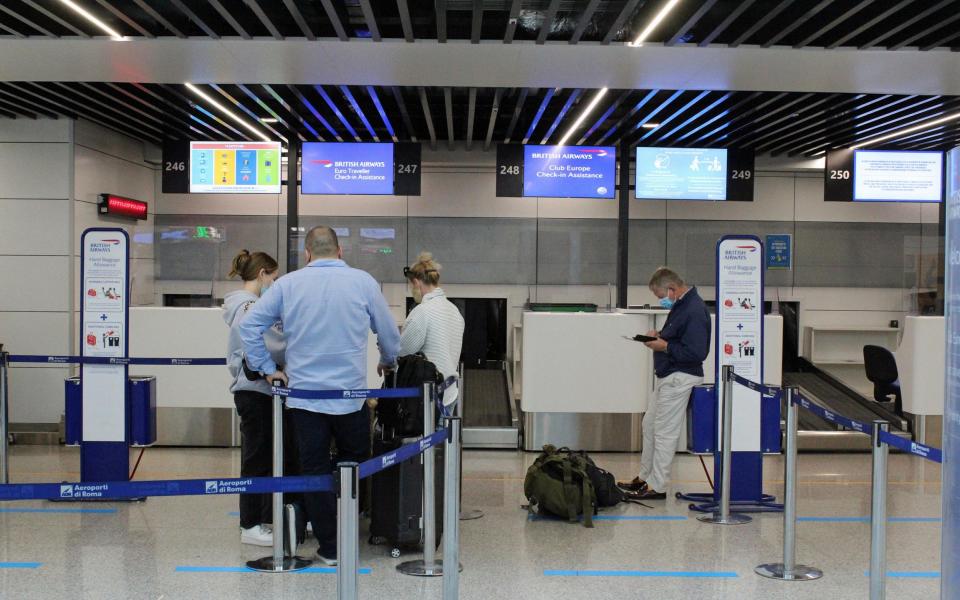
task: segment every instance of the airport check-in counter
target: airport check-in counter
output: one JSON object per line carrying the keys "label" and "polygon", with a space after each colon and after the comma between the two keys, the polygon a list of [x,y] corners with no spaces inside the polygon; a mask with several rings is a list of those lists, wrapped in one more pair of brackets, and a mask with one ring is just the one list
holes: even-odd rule
{"label": "airport check-in counter", "polygon": [[[229,388],[231,379],[225,366],[152,366],[130,366],[130,375],[152,375],[156,377],[157,445],[207,446],[239,446],[239,421]],[[219,358],[226,356],[229,328],[223,320],[221,308],[170,308],[136,307],[130,309],[130,357],[170,357]],[[368,388],[379,388],[382,380],[376,373],[379,356],[375,336],[371,333],[368,340],[367,357]]]}
{"label": "airport check-in counter", "polygon": [[[521,403],[524,420],[524,449],[532,451],[538,450],[545,444],[597,451],[635,451],[641,449],[641,421],[652,393],[655,381],[652,352],[641,343],[623,338],[662,327],[668,313],[662,309],[628,310],[605,313],[569,313],[523,312],[522,398]],[[764,383],[779,386],[782,380],[782,316],[766,314],[764,324]],[[712,334],[710,354],[704,364],[705,383],[715,382]],[[677,449],[686,450],[685,426]]]}
{"label": "airport check-in counter", "polygon": [[944,409],[945,353],[946,349],[945,342],[946,330],[944,316],[906,316],[902,337],[895,354],[901,389],[903,408],[904,412],[916,416],[915,429],[915,438],[919,441],[926,441],[927,416],[942,417]]}

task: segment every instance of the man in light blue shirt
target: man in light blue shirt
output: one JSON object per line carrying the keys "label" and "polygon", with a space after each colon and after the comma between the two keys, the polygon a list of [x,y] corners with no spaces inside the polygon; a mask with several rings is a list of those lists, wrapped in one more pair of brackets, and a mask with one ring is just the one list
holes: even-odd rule
{"label": "man in light blue shirt", "polygon": [[[253,306],[240,327],[248,365],[276,385],[285,384],[294,389],[317,390],[349,390],[366,388],[366,362],[368,330],[377,334],[380,352],[379,371],[394,367],[399,349],[399,330],[376,281],[366,272],[348,267],[344,262],[336,233],[328,226],[312,228],[304,241],[308,265],[277,280]],[[338,462],[366,460],[369,449],[369,420],[366,402],[361,399],[312,400],[290,398],[285,403],[291,411],[303,475],[326,475],[333,471],[330,449],[331,438],[336,441]],[[304,494],[306,510],[320,544],[318,555],[326,565],[336,565],[336,499],[332,492]],[[286,342],[286,373],[279,370],[264,345],[262,332],[278,321],[282,321]]]}

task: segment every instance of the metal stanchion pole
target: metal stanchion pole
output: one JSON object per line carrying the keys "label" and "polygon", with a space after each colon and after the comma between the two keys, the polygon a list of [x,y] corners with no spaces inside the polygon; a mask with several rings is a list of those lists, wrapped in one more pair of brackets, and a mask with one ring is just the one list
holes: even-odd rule
{"label": "metal stanchion pole", "polygon": [[[458,390],[459,394],[455,410],[456,416],[462,419],[465,396],[464,364],[461,362],[458,369]],[[475,520],[484,517],[484,511],[476,509],[465,510],[461,507],[459,514],[459,519],[463,521]],[[463,463],[461,459],[460,464],[460,479],[462,482],[462,471]],[[460,446],[462,460],[462,450],[463,444],[461,435]]]}
{"label": "metal stanchion pole", "polygon": [[3,345],[0,343],[0,483],[4,484],[9,483],[9,463],[8,452],[9,430],[8,417],[9,405],[8,400],[9,396],[8,392],[9,388],[8,358],[9,354],[3,349]]}
{"label": "metal stanchion pole", "polygon": [[886,500],[888,446],[880,440],[880,432],[887,432],[889,428],[889,422],[882,420],[875,420],[872,435],[872,495],[871,528],[870,583],[870,600],[885,600],[886,566],[886,523],[887,519]]}
{"label": "metal stanchion pole", "polygon": [[337,540],[337,596],[338,600],[356,600],[358,595],[359,539],[359,464],[354,462],[339,463],[337,513],[338,517]]}
{"label": "metal stanchion pole", "polygon": [[733,377],[733,367],[725,364],[722,368],[722,422],[721,435],[722,443],[721,450],[722,454],[721,495],[719,511],[698,517],[698,521],[716,524],[729,525],[741,524],[751,522],[752,518],[744,514],[730,512],[730,494],[732,451],[732,429],[733,395],[734,384]]}
{"label": "metal stanchion pole", "polygon": [[[397,566],[397,570],[403,574],[426,577],[437,577],[443,574],[442,563],[436,560],[436,515],[435,492],[435,448],[431,446],[422,453],[423,467],[423,559],[405,562]],[[424,413],[424,437],[432,435],[435,431],[436,418],[435,413],[435,402],[436,394],[435,385],[431,382],[423,385]]]}
{"label": "metal stanchion pole", "polygon": [[[274,492],[272,496],[273,538],[273,555],[248,562],[247,566],[251,569],[263,572],[281,572],[301,570],[310,565],[311,561],[295,556],[285,557],[283,543],[284,521],[283,492]],[[284,472],[283,455],[283,398],[279,395],[274,395],[273,400],[273,477],[282,477]],[[291,548],[296,544],[291,543]]]}
{"label": "metal stanchion pole", "polygon": [[461,457],[460,444],[462,422],[459,417],[448,417],[443,420],[448,433],[444,465],[444,524],[443,565],[458,565],[458,568],[446,568],[443,573],[443,600],[457,600],[459,596],[459,572],[462,567],[459,564],[459,548],[460,544],[459,525],[460,486],[459,481]]}
{"label": "metal stanchion pole", "polygon": [[783,562],[764,564],[755,568],[755,573],[768,578],[792,581],[799,580],[815,580],[823,576],[822,571],[808,566],[795,564],[796,548],[796,526],[797,450],[798,406],[794,404],[794,397],[797,392],[797,387],[785,387],[787,413],[785,459],[785,481],[783,555]]}

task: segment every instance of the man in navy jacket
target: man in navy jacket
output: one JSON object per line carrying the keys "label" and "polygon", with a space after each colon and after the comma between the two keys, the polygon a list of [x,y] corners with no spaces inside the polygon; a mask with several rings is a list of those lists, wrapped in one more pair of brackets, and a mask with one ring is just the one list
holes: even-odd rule
{"label": "man in navy jacket", "polygon": [[637,492],[641,498],[653,500],[666,498],[666,487],[685,412],[693,387],[703,382],[703,363],[709,353],[711,329],[710,315],[695,287],[688,287],[678,274],[668,268],[660,268],[651,277],[649,288],[657,297],[664,308],[671,309],[661,332],[651,331],[646,334],[657,339],[644,344],[653,351],[656,380],[655,389],[643,418],[643,447],[639,475],[630,482],[619,484],[625,489]]}

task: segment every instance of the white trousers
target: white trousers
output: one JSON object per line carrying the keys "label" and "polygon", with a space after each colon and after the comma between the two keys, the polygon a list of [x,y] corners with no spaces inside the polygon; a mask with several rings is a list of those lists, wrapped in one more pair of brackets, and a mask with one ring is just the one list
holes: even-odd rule
{"label": "white trousers", "polygon": [[643,443],[639,478],[647,483],[649,488],[658,492],[665,492],[685,413],[693,387],[702,383],[704,378],[678,372],[665,377],[657,379],[653,393],[642,422]]}

